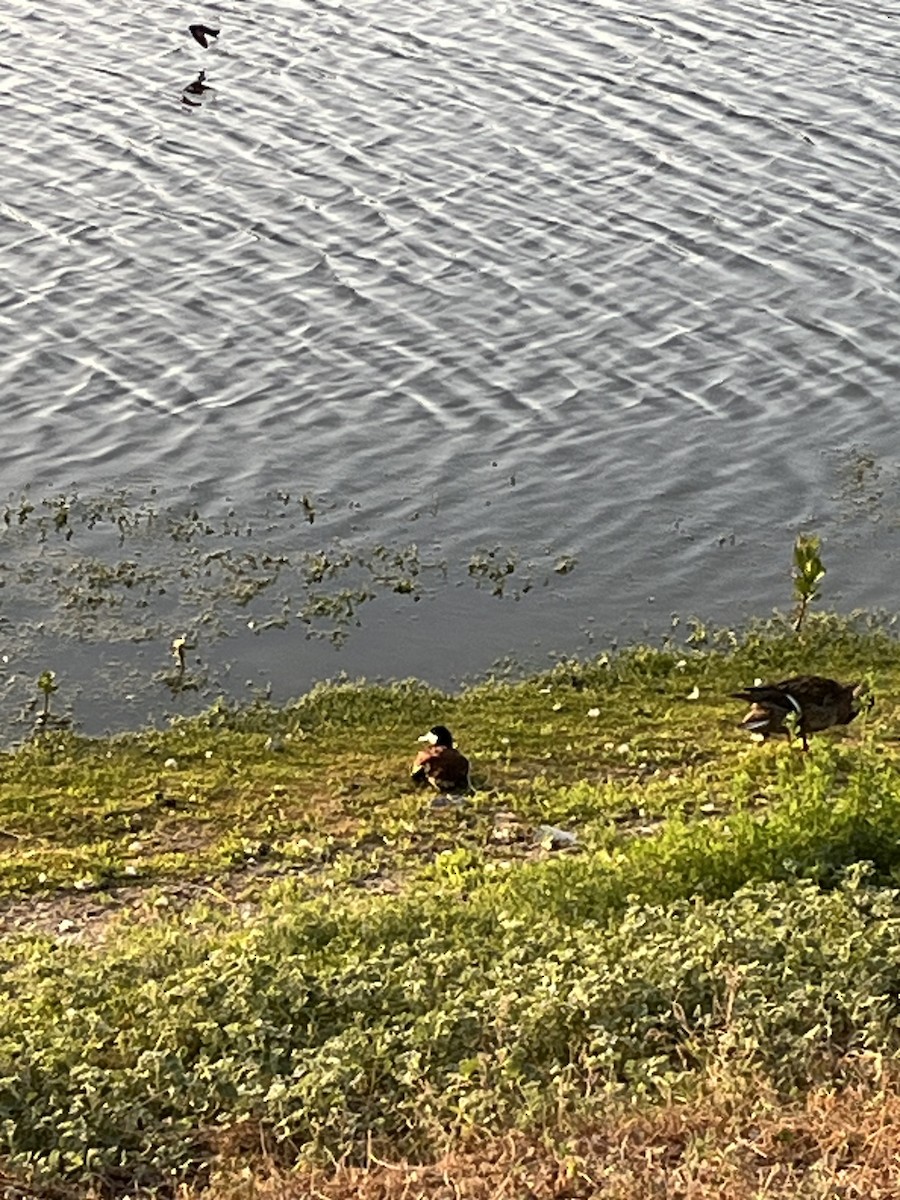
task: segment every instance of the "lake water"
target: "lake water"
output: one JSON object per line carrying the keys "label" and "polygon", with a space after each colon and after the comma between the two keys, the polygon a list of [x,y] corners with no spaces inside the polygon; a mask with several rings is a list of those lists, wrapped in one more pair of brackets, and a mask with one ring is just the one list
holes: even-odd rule
{"label": "lake water", "polygon": [[[56,702],[88,730],[123,727],[224,694],[293,696],[324,675],[419,676],[449,687],[507,657],[527,665],[669,630],[673,613],[729,623],[790,603],[790,547],[799,529],[822,533],[831,606],[895,606],[900,506],[897,331],[900,314],[900,89],[894,13],[868,4],[756,3],[537,3],[424,0],[223,4],[214,8],[0,0],[0,102],[4,143],[0,211],[0,475],[8,522],[0,525],[0,710],[12,720],[34,694],[37,670],[54,668],[61,684]],[[173,696],[171,639],[185,637],[191,689]],[[208,50],[187,34],[194,20],[222,28]]]}

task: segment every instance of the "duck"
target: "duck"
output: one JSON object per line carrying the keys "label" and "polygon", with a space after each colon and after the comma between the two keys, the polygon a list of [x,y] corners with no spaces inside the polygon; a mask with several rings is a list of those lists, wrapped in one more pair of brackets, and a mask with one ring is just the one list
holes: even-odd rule
{"label": "duck", "polygon": [[190,24],[189,31],[196,41],[205,48],[209,47],[208,37],[217,38],[221,30],[212,28],[202,24]]}
{"label": "duck", "polygon": [[446,726],[436,725],[417,739],[428,744],[417,753],[411,768],[411,777],[415,783],[427,783],[442,792],[455,792],[470,791],[469,761],[454,745],[454,738]]}
{"label": "duck", "polygon": [[205,71],[201,70],[196,80],[185,86],[183,93],[194,95],[200,95],[208,90],[212,90],[210,85],[205,84]]}
{"label": "duck", "polygon": [[751,708],[741,722],[741,727],[765,738],[773,734],[790,733],[785,720],[795,714],[804,751],[808,750],[808,734],[837,725],[846,725],[855,718],[860,710],[856,703],[863,689],[860,683],[844,684],[830,678],[815,675],[794,676],[776,683],[755,684],[737,692],[731,693],[732,697],[750,702]]}

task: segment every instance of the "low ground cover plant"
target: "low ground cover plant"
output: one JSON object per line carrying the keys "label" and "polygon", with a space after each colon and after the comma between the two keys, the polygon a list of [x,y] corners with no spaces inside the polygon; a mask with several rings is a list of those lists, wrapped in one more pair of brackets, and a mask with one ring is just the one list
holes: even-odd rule
{"label": "low ground cover plant", "polygon": [[[588,663],[565,663],[529,680],[494,680],[449,698],[419,684],[322,686],[285,709],[216,710],[167,730],[93,742],[55,729],[4,756],[0,768],[0,1150],[6,1175],[30,1187],[170,1190],[184,1180],[199,1186],[236,1145],[251,1163],[264,1152],[284,1163],[364,1163],[376,1156],[425,1161],[505,1130],[562,1135],[614,1109],[691,1103],[715,1082],[752,1080],[786,1103],[822,1087],[850,1087],[881,1076],[900,1051],[900,808],[894,724],[900,687],[900,652],[888,625],[808,614],[799,638],[785,622],[691,647],[638,648]],[[870,681],[877,705],[844,731],[814,736],[808,755],[783,741],[757,746],[735,728],[741,709],[727,695],[756,676],[810,671]],[[473,760],[477,791],[466,804],[438,807],[406,779],[416,735],[441,717]],[[539,834],[550,823],[575,834],[561,851]]]}

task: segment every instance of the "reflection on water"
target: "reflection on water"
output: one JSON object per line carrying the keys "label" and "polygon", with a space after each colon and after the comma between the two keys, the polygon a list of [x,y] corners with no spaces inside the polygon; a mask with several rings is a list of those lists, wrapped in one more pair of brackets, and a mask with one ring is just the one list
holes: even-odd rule
{"label": "reflection on water", "polygon": [[[362,0],[353,7],[268,0],[223,14],[223,27],[186,27],[184,11],[166,2],[132,16],[149,35],[138,59],[123,63],[120,12],[105,1],[52,0],[38,9],[6,3],[0,29],[5,185],[0,205],[0,387],[6,430],[0,460],[9,509],[0,610],[12,697],[46,665],[58,672],[61,702],[76,678],[98,721],[142,714],[140,680],[173,670],[172,639],[192,645],[184,671],[212,687],[269,687],[288,695],[335,668],[452,681],[508,653],[529,661],[668,628],[673,610],[729,622],[784,602],[791,543],[800,528],[823,534],[830,604],[892,605],[896,570],[894,517],[900,432],[895,416],[900,147],[893,37],[874,8],[768,0],[587,7],[579,0],[501,7],[483,0]],[[108,698],[133,669],[137,683],[113,705]],[[106,497],[92,527],[85,497]],[[22,495],[35,509],[18,522]]]}

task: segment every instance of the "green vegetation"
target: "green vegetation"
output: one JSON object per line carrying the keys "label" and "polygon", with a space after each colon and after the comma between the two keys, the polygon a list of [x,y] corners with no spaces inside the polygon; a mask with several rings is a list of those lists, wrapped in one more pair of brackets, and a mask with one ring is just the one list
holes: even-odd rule
{"label": "green vegetation", "polygon": [[796,602],[793,627],[796,632],[801,630],[810,604],[820,597],[820,584],[826,573],[826,569],[821,558],[821,541],[818,536],[801,534],[796,538],[793,554],[794,565],[793,580],[794,597]]}
{"label": "green vegetation", "polygon": [[355,535],[340,519],[341,506],[279,490],[267,496],[260,510],[240,516],[232,508],[203,514],[194,502],[164,503],[153,488],[147,496],[125,489],[92,495],[73,492],[38,498],[27,491],[0,506],[0,569],[4,583],[3,612],[20,643],[30,641],[35,604],[41,608],[40,630],[103,644],[111,640],[158,641],[175,632],[206,652],[211,644],[238,631],[295,628],[305,636],[341,644],[362,621],[361,613],[379,596],[406,597],[414,603],[448,582],[469,582],[495,596],[521,596],[552,577],[569,575],[578,564],[575,556],[546,548],[534,557],[523,556],[513,547],[480,548],[451,564],[421,552],[411,526],[422,536],[437,507],[407,513],[408,536],[387,545]]}
{"label": "green vegetation", "polygon": [[[320,686],[287,708],[216,709],[164,731],[94,741],[50,728],[0,760],[0,1137],[5,1172],[40,1186],[62,1181],[120,1191],[200,1177],[234,1139],[293,1158],[429,1157],[489,1130],[561,1131],[611,1106],[686,1100],[721,1079],[757,1081],[785,1097],[825,1083],[856,1082],[900,1054],[900,804],[896,729],[900,689],[900,648],[888,622],[808,614],[798,636],[782,618],[737,637],[693,628],[689,647],[635,648],[586,663],[567,662],[526,681],[493,680],[450,698],[420,684]],[[869,681],[877,703],[848,728],[812,737],[809,755],[783,741],[757,745],[736,728],[742,707],[727,694],[756,678],[811,672]],[[475,798],[462,806],[439,804],[406,778],[417,734],[441,719],[472,758]],[[554,851],[542,825],[575,833],[575,846]]]}
{"label": "green vegetation", "polygon": [[56,682],[55,673],[49,670],[46,670],[42,672],[37,681],[38,690],[43,694],[43,707],[39,718],[41,722],[46,724],[49,720],[50,716],[50,698],[53,693],[57,691],[59,686]]}

